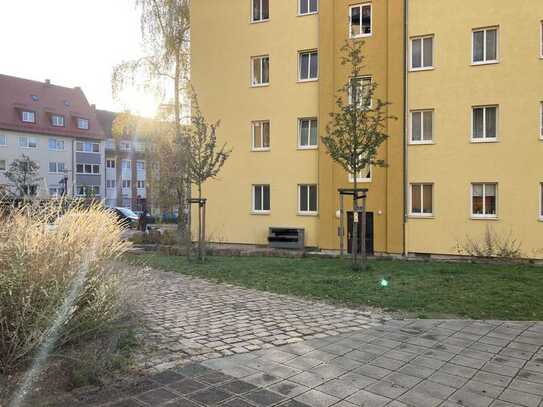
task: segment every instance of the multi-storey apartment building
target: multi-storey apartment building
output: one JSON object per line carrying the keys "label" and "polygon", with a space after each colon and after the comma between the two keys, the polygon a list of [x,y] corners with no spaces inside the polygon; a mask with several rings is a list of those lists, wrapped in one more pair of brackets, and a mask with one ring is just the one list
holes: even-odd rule
{"label": "multi-storey apartment building", "polygon": [[97,115],[106,137],[105,150],[105,160],[106,164],[105,177],[105,204],[110,207],[125,207],[140,211],[144,207],[149,205],[146,171],[145,149],[144,141],[139,139],[136,134],[127,133],[120,137],[113,137],[113,123],[118,114],[113,112],[98,110]]}
{"label": "multi-storey apartment building", "polygon": [[364,41],[365,78],[378,84],[377,96],[390,102],[389,114],[399,119],[387,123],[389,138],[378,153],[389,165],[384,168],[369,168],[360,176],[361,186],[368,189],[368,207],[374,251],[393,253],[458,254],[457,247],[468,237],[477,242],[489,227],[500,237],[512,236],[521,243],[525,257],[543,257],[543,6],[541,1],[511,2],[504,0],[488,0],[447,2],[431,0],[382,0],[378,1],[316,0],[204,0],[192,3],[192,76],[205,116],[223,121],[218,135],[235,149],[219,178],[206,186],[210,238],[229,242],[265,244],[269,226],[305,228],[307,246],[338,249],[338,188],[350,188],[349,176],[331,160],[318,139],[325,133],[330,111],[334,111],[334,94],[348,79],[347,68],[340,63],[340,47],[347,41]]}
{"label": "multi-storey apartment building", "polygon": [[77,196],[85,196],[91,193],[100,199],[104,190],[104,135],[98,123],[94,107],[90,106],[81,88],[67,88],[51,84],[50,81],[40,82],[0,75],[0,184],[10,187],[9,183],[4,174],[12,161],[25,155],[39,164],[41,181],[30,190],[38,196],[44,197],[64,195]]}

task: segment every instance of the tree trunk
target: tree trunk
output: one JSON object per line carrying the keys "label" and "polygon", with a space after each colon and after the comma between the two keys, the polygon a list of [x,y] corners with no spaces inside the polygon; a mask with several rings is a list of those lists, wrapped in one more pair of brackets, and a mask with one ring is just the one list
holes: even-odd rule
{"label": "tree trunk", "polygon": [[352,249],[352,266],[354,270],[358,270],[358,221],[359,223],[358,214],[357,187],[357,176],[356,172],[353,174],[354,178],[354,182],[353,205],[353,231],[351,247]]}
{"label": "tree trunk", "polygon": [[203,221],[202,216],[203,216],[201,203],[202,193],[201,184],[198,184],[198,200],[199,198],[198,207],[198,257],[201,262],[203,259],[203,230],[202,225]]}
{"label": "tree trunk", "polygon": [[362,203],[361,217],[362,215],[361,224],[362,235],[360,236],[361,242],[361,259],[363,271],[367,269],[367,261],[366,240],[367,236],[366,229],[367,228],[366,223],[367,219],[366,218],[366,202],[365,198],[363,198]]}

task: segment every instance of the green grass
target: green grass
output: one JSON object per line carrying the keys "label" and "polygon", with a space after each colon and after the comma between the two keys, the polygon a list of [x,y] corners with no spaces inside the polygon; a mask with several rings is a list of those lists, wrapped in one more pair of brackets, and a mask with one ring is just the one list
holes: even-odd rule
{"label": "green grass", "polygon": [[[323,300],[330,302],[352,306],[363,305],[375,306],[394,311],[401,311],[420,318],[457,317],[481,319],[524,320],[543,320],[543,268],[526,265],[498,265],[459,263],[391,261],[370,261],[370,272],[352,272],[348,259],[253,257],[211,257],[203,264],[180,257],[157,254],[129,256],[129,262],[143,263],[152,267],[265,291]],[[382,288],[379,283],[384,276],[390,283],[387,288]]]}

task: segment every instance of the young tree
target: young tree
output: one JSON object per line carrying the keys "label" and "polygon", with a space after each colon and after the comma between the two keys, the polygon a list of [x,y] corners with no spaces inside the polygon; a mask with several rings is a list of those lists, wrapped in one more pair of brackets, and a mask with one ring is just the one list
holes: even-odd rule
{"label": "young tree", "polygon": [[183,136],[182,127],[182,105],[185,98],[190,62],[190,0],[136,0],[136,4],[141,11],[141,28],[144,44],[149,52],[145,57],[132,61],[126,61],[114,68],[112,80],[114,95],[118,95],[126,85],[133,85],[140,81],[147,90],[151,89],[163,95],[173,96],[173,111],[176,143],[180,146],[176,150],[174,159],[178,167],[175,191],[179,191],[179,220],[178,231],[181,239],[186,245],[190,245],[190,223],[189,208],[186,203],[186,199],[190,194],[190,182],[188,181],[187,170],[190,165],[190,157],[185,153],[189,150],[185,145],[187,141]]}
{"label": "young tree", "polygon": [[[342,55],[341,65],[349,65],[349,80],[337,91],[336,100],[336,110],[330,114],[330,120],[326,128],[326,136],[322,137],[322,141],[332,159],[342,166],[352,177],[354,184],[353,209],[355,213],[353,230],[352,249],[353,268],[357,270],[360,266],[357,254],[359,242],[357,220],[360,207],[358,201],[361,195],[358,189],[357,179],[361,171],[372,166],[386,166],[385,161],[377,158],[379,146],[387,139],[386,126],[387,121],[392,118],[387,112],[388,103],[374,96],[378,84],[362,76],[364,57],[362,51],[364,42],[356,41],[347,41],[341,49]],[[365,243],[365,208],[362,208],[362,264],[365,269],[367,265],[367,259]]]}
{"label": "young tree", "polygon": [[[220,124],[220,120],[214,123],[210,123],[206,120],[201,111],[198,102],[196,93],[193,90],[192,105],[192,125],[190,132],[189,153],[191,157],[189,174],[191,182],[197,186],[199,206],[202,207],[202,186],[207,180],[215,178],[232,152],[227,146],[225,142],[220,148],[217,143],[216,131]],[[198,224],[198,251],[199,259],[203,260],[205,249],[205,218],[203,218],[202,211],[199,209]]]}
{"label": "young tree", "polygon": [[18,196],[22,198],[26,198],[36,194],[38,183],[43,179],[39,175],[39,164],[32,160],[27,156],[23,154],[21,158],[17,158],[10,164],[9,169],[5,173],[6,178],[11,182],[16,191]]}

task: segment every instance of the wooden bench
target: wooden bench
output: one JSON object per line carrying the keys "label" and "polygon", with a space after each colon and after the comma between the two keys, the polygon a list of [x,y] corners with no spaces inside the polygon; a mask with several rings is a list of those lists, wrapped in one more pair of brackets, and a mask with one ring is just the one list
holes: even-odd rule
{"label": "wooden bench", "polygon": [[283,227],[270,227],[268,237],[269,247],[273,248],[288,249],[292,249],[303,250],[305,246],[305,234],[304,229]]}

